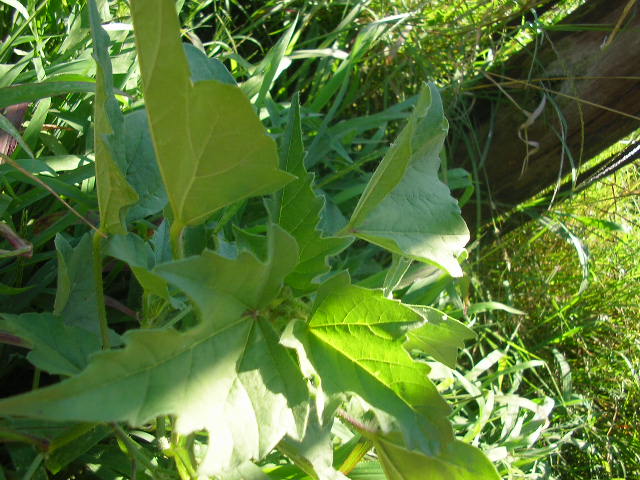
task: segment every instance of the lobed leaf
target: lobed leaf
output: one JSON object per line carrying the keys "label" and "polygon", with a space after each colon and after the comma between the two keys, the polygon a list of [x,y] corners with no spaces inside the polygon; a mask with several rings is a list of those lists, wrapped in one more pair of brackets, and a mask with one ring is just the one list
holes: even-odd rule
{"label": "lobed leaf", "polygon": [[462,250],[469,238],[469,232],[460,214],[460,209],[447,186],[438,179],[439,157],[448,128],[443,112],[441,100],[434,84],[429,84],[421,93],[414,111],[408,122],[374,173],[359,201],[349,223],[342,232],[351,234],[399,254],[443,268],[454,276],[460,276],[462,272],[456,257]]}
{"label": "lobed leaf", "polygon": [[274,224],[268,238],[268,259],[264,263],[252,253],[243,250],[236,258],[227,258],[207,249],[200,255],[158,265],[153,272],[182,290],[192,299],[203,319],[212,321],[219,325],[223,325],[227,318],[233,319],[244,313],[265,307],[279,292],[284,278],[295,267],[298,257],[298,250],[296,242],[289,234]]}
{"label": "lobed leaf", "polygon": [[66,376],[77,374],[85,368],[89,361],[89,356],[100,349],[101,343],[99,337],[82,328],[65,324],[63,319],[49,313],[27,313],[20,315],[0,314],[0,330],[8,332],[27,342],[31,351],[26,358],[36,367],[51,374],[68,375]]}
{"label": "lobed leaf", "polygon": [[296,180],[288,184],[277,196],[274,220],[295,238],[300,248],[300,260],[296,268],[286,279],[287,284],[300,293],[306,293],[316,289],[317,285],[313,283],[314,279],[328,272],[327,256],[336,254],[343,250],[351,243],[351,239],[323,236],[318,228],[320,221],[320,213],[324,207],[324,200],[313,191],[313,175],[307,172],[304,165],[304,147],[302,139],[299,99],[297,94],[292,101],[287,128],[284,135],[280,150],[281,168],[298,177]]}
{"label": "lobed leaf", "polygon": [[452,440],[452,431],[447,419],[449,408],[428,378],[429,366],[413,360],[402,346],[408,331],[422,323],[422,317],[399,302],[385,298],[380,292],[349,285],[348,276],[341,275],[325,283],[320,290],[314,312],[305,329],[298,329],[297,336],[301,338],[309,359],[322,380],[322,387],[328,394],[355,393],[373,407],[394,417],[409,446],[432,455],[438,454],[443,445]]}
{"label": "lobed leaf", "polygon": [[254,111],[249,101],[237,86],[215,80],[193,81],[184,49],[179,40],[179,25],[175,4],[172,0],[133,0],[131,7],[149,122],[158,162],[176,225],[194,225],[202,222],[218,209],[248,197],[272,193],[294,178],[277,168],[277,155],[275,143],[268,135]]}
{"label": "lobed leaf", "polygon": [[210,433],[209,446],[202,467],[204,473],[213,474],[237,467],[249,460],[261,458],[269,452],[286,433],[295,436],[304,428],[304,407],[306,388],[298,369],[268,324],[247,318],[227,319],[224,328],[212,329],[207,321],[194,330],[182,333],[171,330],[131,330],[124,335],[125,349],[97,353],[87,368],[80,374],[53,386],[0,400],[0,413],[4,415],[20,415],[50,420],[104,422],[125,421],[134,426],[143,425],[159,415],[176,415],[176,431],[185,434],[204,429]]}
{"label": "lobed leaf", "polygon": [[[307,387],[299,368],[279,340],[271,324],[257,316],[243,316],[247,310],[262,308],[279,292],[284,278],[298,262],[296,241],[279,227],[273,225],[268,238],[268,257],[262,262],[249,252],[243,252],[232,260],[206,251],[202,255],[157,265],[151,273],[182,288],[193,301],[201,317],[200,325],[186,332],[147,329],[128,331],[123,337],[124,349],[97,353],[83,372],[56,385],[0,401],[0,414],[19,415],[52,420],[103,422],[125,421],[132,425],[141,425],[160,415],[176,415],[176,431],[185,434],[204,429],[210,434],[208,451],[201,467],[203,473],[231,478],[243,472],[258,472],[246,463],[263,457],[286,435],[298,439],[305,430],[308,416]],[[147,268],[162,252],[154,252],[140,239],[132,235],[115,236],[107,245],[111,251],[126,245],[125,261],[138,258],[140,268]]]}
{"label": "lobed leaf", "polygon": [[122,140],[124,136],[124,119],[114,95],[111,61],[109,55],[109,37],[100,24],[100,19],[95,0],[91,0],[89,4],[91,28],[94,48],[93,54],[96,64],[95,127],[95,162],[98,199],[100,214],[100,229],[106,233],[126,233],[126,211],[138,202],[139,196],[128,182],[123,172],[126,168],[126,152]]}

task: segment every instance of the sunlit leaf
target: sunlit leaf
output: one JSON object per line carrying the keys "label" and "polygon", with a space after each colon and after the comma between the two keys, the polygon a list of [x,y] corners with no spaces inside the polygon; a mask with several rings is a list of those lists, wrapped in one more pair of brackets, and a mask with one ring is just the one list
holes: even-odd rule
{"label": "sunlit leaf", "polygon": [[373,438],[375,450],[386,474],[387,480],[423,480],[427,478],[431,480],[499,480],[500,478],[495,468],[483,453],[477,448],[457,440],[449,442],[438,456],[429,456],[419,452],[409,450],[382,438]]}
{"label": "sunlit leaf", "polygon": [[314,312],[306,328],[299,328],[295,333],[305,347],[308,357],[321,379],[323,390],[330,394],[355,393],[373,407],[392,416],[404,435],[407,444],[426,453],[436,454],[444,444],[452,440],[452,431],[447,419],[449,408],[428,378],[429,367],[425,364],[412,360],[402,345],[409,330],[421,324],[423,320],[421,316],[399,302],[385,298],[381,292],[350,285],[347,277],[343,275],[325,283],[319,292]]}
{"label": "sunlit leaf", "polygon": [[179,39],[179,25],[174,1],[170,0],[134,0],[131,4],[147,111],[158,162],[176,224],[181,225],[194,225],[202,222],[211,214],[221,208],[245,198],[274,192],[294,178],[288,174],[279,170],[275,142],[270,138],[253,110],[249,101],[237,86],[214,80],[193,82],[186,55]]}
{"label": "sunlit leaf", "polygon": [[431,356],[436,360],[452,368],[456,367],[458,349],[463,348],[465,341],[475,338],[475,333],[460,322],[437,310],[429,307],[412,306],[412,308],[426,319],[426,323],[422,327],[412,330],[408,334],[408,340],[404,348],[419,350]]}
{"label": "sunlit leaf", "polygon": [[439,157],[448,128],[448,124],[443,114],[441,99],[435,86],[430,84],[421,93],[413,114],[374,173],[360,199],[348,225],[342,232],[354,235],[396,253],[439,266],[454,276],[460,276],[462,272],[456,258],[469,238],[469,232],[460,214],[460,208],[447,187],[438,177]]}

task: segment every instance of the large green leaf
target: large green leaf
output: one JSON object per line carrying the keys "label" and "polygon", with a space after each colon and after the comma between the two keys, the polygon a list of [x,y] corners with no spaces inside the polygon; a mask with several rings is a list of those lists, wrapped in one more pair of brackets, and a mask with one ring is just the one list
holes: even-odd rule
{"label": "large green leaf", "polygon": [[90,4],[90,18],[94,49],[93,55],[96,62],[95,128],[95,153],[96,177],[100,215],[100,228],[106,233],[126,233],[126,211],[138,201],[138,195],[128,182],[123,173],[126,166],[126,153],[123,141],[124,135],[124,119],[114,95],[111,61],[109,55],[109,37],[101,26],[98,11],[94,0]]}
{"label": "large green leaf", "polygon": [[34,365],[42,370],[52,374],[73,375],[83,370],[88,363],[89,355],[99,350],[101,345],[100,339],[95,335],[82,328],[66,325],[61,318],[48,313],[27,313],[20,315],[0,314],[0,329],[10,333],[26,341],[31,351],[26,358]]}
{"label": "large green leaf", "polygon": [[207,321],[195,329],[184,333],[168,330],[133,330],[125,333],[125,349],[95,354],[91,363],[82,373],[56,385],[0,401],[0,414],[25,416],[54,420],[110,422],[125,421],[132,425],[143,425],[159,415],[176,415],[176,431],[185,434],[206,429],[210,435],[208,451],[202,467],[203,472],[213,474],[234,468],[251,459],[261,458],[269,452],[286,433],[297,437],[304,421],[294,412],[305,403],[305,386],[297,367],[277,339],[269,324],[248,318],[228,318],[223,329],[211,329]]}
{"label": "large green leaf", "polygon": [[404,435],[407,444],[426,453],[437,454],[444,445],[452,440],[452,431],[447,418],[449,408],[428,378],[429,366],[412,360],[402,345],[409,330],[422,323],[422,317],[399,302],[385,298],[381,292],[350,285],[346,275],[341,275],[325,283],[320,291],[313,315],[305,329],[296,332],[306,349],[308,357],[321,379],[323,390],[330,394],[355,393],[373,407],[393,417]]}
{"label": "large green leaf", "polygon": [[233,318],[249,311],[254,311],[265,307],[278,294],[284,278],[297,265],[298,251],[295,239],[277,225],[272,225],[268,240],[268,259],[264,264],[252,253],[243,250],[236,258],[227,258],[207,249],[200,255],[159,265],[153,271],[182,290],[191,298],[198,308],[202,317],[221,325],[228,317]]}
{"label": "large green leaf", "polygon": [[430,84],[421,93],[414,111],[408,122],[374,173],[361,197],[349,223],[342,233],[351,234],[400,254],[444,268],[453,276],[459,276],[463,273],[456,259],[469,238],[469,232],[460,214],[459,206],[446,185],[438,179],[439,157],[448,127],[443,111],[440,97],[435,86]]}
{"label": "large green leaf", "polygon": [[349,245],[351,239],[332,237],[323,237],[318,228],[320,213],[324,206],[324,199],[315,194],[312,187],[314,176],[306,171],[304,164],[304,149],[301,126],[299,100],[297,94],[292,101],[289,117],[289,122],[280,146],[280,160],[281,168],[297,176],[297,180],[289,184],[278,194],[274,216],[276,221],[296,239],[300,248],[300,262],[294,271],[287,277],[286,282],[296,291],[304,293],[314,290],[317,286],[312,283],[315,278],[328,272],[327,256],[337,254]]}
{"label": "large green leaf", "polygon": [[396,444],[381,438],[373,439],[376,452],[386,474],[387,480],[422,480],[427,478],[431,480],[499,480],[500,478],[494,466],[480,450],[463,442],[456,440],[448,444],[438,456],[428,456],[416,451],[410,451]]}
{"label": "large green leaf", "polygon": [[270,193],[281,188],[294,177],[277,168],[277,153],[275,143],[269,136],[254,112],[249,101],[237,86],[214,80],[193,82],[185,52],[179,40],[179,24],[174,0],[133,0],[131,6],[147,111],[156,154],[176,225],[194,225],[202,222],[218,209],[248,197]]}
{"label": "large green leaf", "polygon": [[[229,478],[249,471],[258,474],[247,462],[265,456],[286,435],[299,439],[305,430],[308,416],[307,387],[299,368],[279,341],[278,336],[268,319],[253,313],[267,304],[280,290],[285,276],[290,273],[297,261],[296,241],[281,228],[273,225],[268,238],[267,258],[262,262],[249,252],[244,252],[232,259],[209,253],[156,266],[154,273],[179,287],[193,300],[201,319],[199,326],[185,332],[163,329],[130,330],[123,337],[125,348],[95,354],[87,368],[78,375],[53,386],[0,401],[0,414],[19,415],[46,419],[100,422],[126,421],[132,425],[143,425],[159,415],[175,415],[177,432],[186,434],[203,429],[209,431],[209,447],[201,468],[203,473]],[[151,261],[148,251],[142,248],[142,265]],[[131,240],[132,236],[116,236],[114,239]]]}

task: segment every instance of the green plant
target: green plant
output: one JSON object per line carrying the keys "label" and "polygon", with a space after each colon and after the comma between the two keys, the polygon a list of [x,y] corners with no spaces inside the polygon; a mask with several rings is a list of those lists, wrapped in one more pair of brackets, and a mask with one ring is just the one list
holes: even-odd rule
{"label": "green plant", "polygon": [[516,322],[502,317],[496,325],[518,330],[517,341],[538,357],[548,361],[549,373],[529,383],[531,391],[539,389],[558,403],[549,419],[556,436],[565,438],[546,460],[557,478],[635,478],[640,472],[640,439],[631,426],[637,424],[640,398],[637,370],[640,363],[637,290],[629,287],[638,278],[638,213],[637,188],[639,184],[638,166],[631,165],[543,212],[537,222],[532,222],[502,238],[481,262],[481,266],[493,265],[491,269],[481,268],[483,295],[505,299],[528,313]]}
{"label": "green plant", "polygon": [[[222,64],[179,42],[179,25],[173,0],[134,0],[132,11],[145,102],[143,108],[122,115],[114,87],[108,37],[101,26],[96,2],[89,2],[96,68],[94,135],[99,227],[77,240],[57,235],[58,282],[53,312],[2,314],[0,327],[15,345],[30,347],[29,361],[40,371],[69,378],[50,386],[1,400],[0,414],[11,415],[2,424],[3,435],[40,448],[40,453],[18,448],[12,450],[13,459],[30,458],[24,477],[29,479],[45,465],[54,475],[78,461],[82,469],[67,474],[122,472],[122,451],[130,458],[131,471],[121,474],[149,478],[194,478],[199,475],[227,478],[341,478],[354,471],[373,446],[377,461],[362,467],[391,479],[407,478],[478,479],[498,478],[494,468],[481,451],[455,438],[447,416],[450,410],[430,379],[425,354],[451,365],[461,341],[474,335],[464,325],[429,307],[409,305],[392,298],[413,260],[439,267],[456,277],[462,273],[456,258],[469,238],[456,201],[438,177],[439,157],[448,127],[436,87],[425,86],[406,125],[372,176],[346,225],[331,237],[319,230],[324,201],[313,192],[314,177],[305,170],[300,107],[294,97],[278,149],[254,112],[252,105]],[[330,268],[326,258],[344,250],[356,238],[381,246],[394,254],[381,291],[353,285],[348,273]],[[140,286],[142,314],[137,323],[109,321],[104,294],[103,258],[117,259],[116,271],[130,269]],[[93,265],[93,275],[86,276],[87,265]],[[103,442],[111,433],[116,443]],[[263,203],[254,197],[270,195]]]}

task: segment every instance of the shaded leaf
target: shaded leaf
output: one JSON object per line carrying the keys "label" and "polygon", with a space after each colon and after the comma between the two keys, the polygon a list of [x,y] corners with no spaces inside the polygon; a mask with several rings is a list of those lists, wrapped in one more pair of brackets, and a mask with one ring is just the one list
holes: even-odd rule
{"label": "shaded leaf", "polygon": [[361,197],[349,223],[342,232],[354,235],[396,253],[439,266],[454,276],[460,276],[462,272],[455,256],[459,254],[469,238],[469,232],[461,216],[457,202],[450,194],[448,187],[438,179],[439,157],[448,127],[443,111],[440,97],[435,86],[430,84],[421,93],[414,111],[408,122],[374,173]]}
{"label": "shaded leaf", "polygon": [[179,25],[174,2],[170,0],[134,0],[131,6],[146,103],[156,154],[176,225],[194,225],[202,222],[211,214],[221,208],[248,197],[272,193],[294,178],[277,168],[277,155],[275,143],[269,136],[254,112],[249,101],[237,86],[213,80],[193,82],[186,55],[179,39]]}
{"label": "shaded leaf", "polygon": [[94,333],[99,334],[99,324],[97,307],[96,284],[92,269],[87,267],[92,264],[92,243],[91,234],[87,233],[80,240],[76,247],[72,247],[62,235],[58,234],[55,239],[55,243],[58,262],[56,298],[53,313],[62,318],[67,325],[77,326]]}
{"label": "shaded leaf", "polygon": [[288,184],[276,197],[274,219],[297,240],[300,250],[300,261],[297,267],[286,279],[286,283],[299,293],[306,293],[317,288],[313,280],[329,271],[327,256],[337,254],[351,243],[350,238],[324,237],[319,230],[320,214],[324,207],[324,198],[317,195],[313,190],[313,175],[307,172],[304,165],[304,149],[301,126],[299,100],[296,94],[291,105],[288,124],[280,148],[280,164],[282,169],[297,176],[297,180]]}
{"label": "shaded leaf", "polygon": [[105,241],[103,248],[103,253],[123,261],[128,264],[140,284],[147,292],[152,293],[162,298],[169,299],[169,294],[167,281],[159,275],[152,271],[156,263],[156,256],[150,245],[141,238],[131,233],[124,235],[113,235]]}
{"label": "shaded leaf", "polygon": [[127,180],[136,191],[139,197],[139,202],[129,209],[127,220],[137,220],[154,214],[161,211],[167,205],[167,196],[156,160],[150,133],[146,111],[142,109],[124,115],[124,138],[126,153],[126,166],[124,172]]}
{"label": "shaded leaf", "polygon": [[193,301],[200,311],[202,318],[210,319],[219,325],[228,318],[233,319],[250,310],[256,310],[264,307],[279,293],[284,277],[296,266],[298,254],[297,244],[292,237],[278,226],[273,225],[268,240],[269,257],[265,264],[252,253],[243,250],[235,259],[224,257],[207,249],[200,255],[159,265],[153,271],[185,292]]}
{"label": "shaded leaf", "polygon": [[237,85],[235,79],[226,68],[223,63],[216,59],[207,57],[201,50],[190,44],[182,44],[187,58],[191,74],[191,79],[193,83],[206,80],[214,80],[232,85]]}
{"label": "shaded leaf", "polygon": [[11,333],[26,341],[31,351],[26,358],[36,367],[51,374],[72,375],[76,374],[83,370],[88,363],[89,355],[100,349],[101,343],[98,337],[84,329],[74,326],[66,325],[61,318],[48,313],[28,313],[19,315],[0,314],[0,329]]}
{"label": "shaded leaf", "polygon": [[111,62],[109,55],[109,37],[100,24],[100,19],[95,0],[89,2],[91,29],[94,47],[93,56],[96,62],[95,128],[95,158],[96,178],[100,216],[100,229],[106,233],[126,233],[126,211],[138,201],[138,194],[128,182],[123,173],[126,168],[126,150],[123,142],[124,132],[124,119],[114,94]]}
{"label": "shaded leaf", "polygon": [[52,451],[48,452],[45,462],[48,470],[53,473],[57,473],[70,463],[88,451],[97,444],[112,433],[110,426],[100,424],[94,425],[81,424],[72,426],[69,431],[65,432],[67,437],[71,437],[71,439],[61,445],[57,445],[55,439],[52,446]]}

